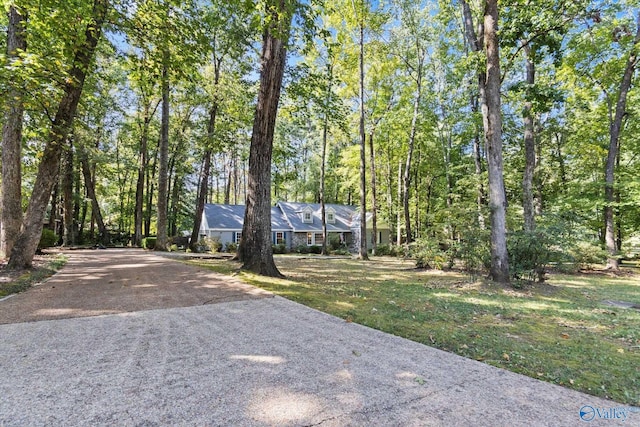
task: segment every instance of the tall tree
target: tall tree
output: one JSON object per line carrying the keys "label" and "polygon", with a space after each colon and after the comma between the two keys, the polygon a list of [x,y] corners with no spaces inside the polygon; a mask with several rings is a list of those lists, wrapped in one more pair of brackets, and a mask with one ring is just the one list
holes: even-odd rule
{"label": "tall tree", "polygon": [[247,196],[242,236],[238,251],[238,257],[243,263],[243,268],[267,276],[281,276],[274,262],[271,240],[271,166],[274,131],[286,59],[287,46],[295,3],[290,0],[266,0],[267,24],[264,32],[261,59],[260,85],[255,113],[250,149]]}
{"label": "tall tree", "polygon": [[21,232],[16,240],[8,265],[12,269],[23,269],[31,266],[43,228],[43,221],[50,196],[57,177],[61,155],[75,116],[82,92],[85,79],[94,59],[96,48],[102,32],[102,26],[106,18],[109,6],[108,0],[94,0],[91,15],[87,21],[84,35],[74,50],[74,57],[71,69],[63,87],[63,95],[50,128],[43,155],[38,167],[38,171],[29,203],[24,219]]}
{"label": "tall tree", "polygon": [[509,282],[509,264],[506,240],[506,199],[503,172],[502,133],[501,88],[501,80],[498,29],[498,0],[486,0],[484,14],[484,45],[486,56],[486,95],[482,106],[489,179],[489,202],[491,225],[491,265],[490,272],[492,279],[498,282]]}
{"label": "tall tree", "polygon": [[[12,249],[22,223],[21,160],[22,129],[24,112],[23,91],[19,79],[13,79],[8,82],[9,87],[5,97],[5,111],[2,138],[2,183],[0,209],[1,220],[0,231],[0,258],[8,258],[11,254]],[[9,7],[7,33],[7,58],[10,65],[16,62],[26,50],[27,46],[26,35],[26,10],[19,9],[13,1]]]}
{"label": "tall tree", "polygon": [[158,186],[157,209],[157,239],[153,250],[160,251],[166,251],[168,243],[167,229],[168,209],[168,188],[169,134],[170,90],[169,77],[170,55],[168,46],[163,46],[162,51],[161,90],[162,95],[161,112],[161,130],[159,144],[159,163]]}
{"label": "tall tree", "polygon": [[640,43],[640,13],[638,11],[636,21],[636,32],[631,49],[628,55],[622,78],[619,85],[615,107],[615,112],[612,118],[610,113],[609,142],[607,159],[605,167],[605,241],[609,255],[607,263],[609,269],[619,270],[618,247],[615,234],[614,213],[615,194],[614,192],[616,160],[619,155],[620,136],[622,129],[623,119],[627,113],[626,108],[628,93],[632,85],[633,78],[638,61],[638,46]]}

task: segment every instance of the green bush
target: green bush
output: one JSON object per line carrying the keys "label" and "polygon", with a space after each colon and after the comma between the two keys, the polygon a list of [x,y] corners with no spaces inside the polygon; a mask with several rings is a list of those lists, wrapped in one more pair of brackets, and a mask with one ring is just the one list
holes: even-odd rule
{"label": "green bush", "polygon": [[608,256],[607,251],[597,244],[590,242],[583,241],[581,242],[577,242],[568,252],[570,258],[576,266],[576,269],[591,269],[593,264],[605,263]]}
{"label": "green bush", "polygon": [[212,237],[214,238],[204,237],[206,238],[202,239],[204,244],[207,248],[209,252],[216,253],[220,252],[223,246],[221,242],[219,237]]}
{"label": "green bush", "polygon": [[332,250],[330,253],[333,255],[339,255],[344,256],[351,255],[351,254],[347,249],[343,248],[338,248],[340,249]]}
{"label": "green bush", "polygon": [[473,230],[468,230],[462,235],[460,241],[456,244],[457,256],[461,261],[463,270],[474,278],[482,273],[484,269],[489,269],[491,259],[490,254],[490,236],[488,230],[475,229]]}
{"label": "green bush", "polygon": [[51,230],[45,227],[42,231],[41,237],[37,249],[40,250],[55,246],[58,240],[57,235]]}
{"label": "green bush", "polygon": [[153,250],[155,247],[157,238],[155,237],[147,237],[142,239],[142,246],[144,249],[148,249]]}
{"label": "green bush", "polygon": [[273,253],[276,254],[284,254],[287,252],[286,245],[284,244],[275,244],[277,245],[272,245]]}
{"label": "green bush", "polygon": [[376,248],[376,255],[379,256],[386,256],[391,255],[391,250],[390,246],[385,244],[386,245],[378,245]]}
{"label": "green bush", "polygon": [[310,247],[305,245],[298,245],[295,250],[296,253],[305,254],[309,254],[310,252]]}
{"label": "green bush", "polygon": [[329,234],[328,242],[329,244],[329,250],[337,250],[345,246],[344,244],[340,242],[340,238],[339,235],[333,234]]}
{"label": "green bush", "polygon": [[309,247],[309,253],[316,254],[321,254],[322,252],[322,247],[317,245],[314,245]]}
{"label": "green bush", "polygon": [[415,259],[416,265],[417,268],[436,269],[442,269],[447,263],[448,258],[446,252],[441,250],[437,242],[429,239],[419,239],[410,245],[410,256]]}
{"label": "green bush", "polygon": [[230,253],[235,253],[237,250],[238,245],[236,243],[232,242],[228,242],[225,246],[225,252]]}

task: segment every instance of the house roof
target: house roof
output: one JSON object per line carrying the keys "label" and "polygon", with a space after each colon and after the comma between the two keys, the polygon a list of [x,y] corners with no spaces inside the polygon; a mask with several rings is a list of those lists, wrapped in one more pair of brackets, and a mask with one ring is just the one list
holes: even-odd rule
{"label": "house roof", "polygon": [[[242,231],[245,211],[245,205],[205,204],[204,210],[204,214],[206,222],[203,226],[211,230],[220,231]],[[291,226],[287,222],[279,208],[271,207],[271,223],[272,231],[287,231],[291,230]]]}
{"label": "house roof", "polygon": [[[294,232],[305,232],[309,231],[322,232],[321,204],[309,203],[279,202],[277,205],[282,211],[286,219],[291,226]],[[355,208],[351,206],[332,204],[325,204],[326,209],[333,209],[335,216],[335,223],[331,223],[327,222],[327,232],[347,232],[351,231],[352,216],[357,212]],[[302,211],[310,209],[312,214],[312,223],[304,223],[302,216]]]}
{"label": "house roof", "polygon": [[[279,202],[276,206],[271,208],[271,225],[272,231],[316,232],[322,232],[321,204],[310,203]],[[245,205],[206,204],[204,210],[204,220],[201,228],[216,231],[242,231],[245,212]],[[359,226],[360,216],[359,211],[352,206],[333,204],[324,204],[327,212],[333,211],[335,222],[331,223],[327,222],[327,232],[350,232],[354,228]],[[304,223],[302,214],[305,211],[310,211],[312,223]],[[389,228],[383,223],[379,223],[378,228]],[[367,222],[371,220],[371,214],[367,212]]]}

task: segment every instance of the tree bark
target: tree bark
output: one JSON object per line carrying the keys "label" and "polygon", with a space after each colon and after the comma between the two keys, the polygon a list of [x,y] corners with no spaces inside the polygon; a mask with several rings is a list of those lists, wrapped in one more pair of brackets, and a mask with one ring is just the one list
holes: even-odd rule
{"label": "tree bark", "polygon": [[63,222],[64,226],[63,239],[63,246],[69,247],[76,243],[75,226],[73,187],[74,182],[73,159],[73,138],[69,138],[69,148],[63,153],[62,176],[62,184],[63,210]]}
{"label": "tree bark", "polygon": [[168,242],[167,233],[168,197],[168,167],[169,135],[169,94],[170,90],[169,83],[169,52],[166,46],[163,51],[161,85],[162,85],[161,132],[159,147],[159,162],[158,185],[157,210],[157,237],[154,249],[156,251],[166,251]]}
{"label": "tree bark", "polygon": [[109,244],[109,235],[104,223],[101,211],[95,191],[95,182],[94,180],[91,166],[89,162],[87,153],[84,148],[79,148],[79,154],[82,172],[85,184],[87,195],[91,202],[93,219],[94,218],[98,227],[98,234],[99,232],[98,242],[105,246]]}
{"label": "tree bark", "polygon": [[485,102],[482,108],[487,152],[489,183],[489,205],[491,217],[491,264],[490,273],[493,280],[498,282],[509,283],[509,268],[506,238],[506,198],[504,186],[502,144],[501,89],[501,82],[499,48],[499,43],[497,35],[498,13],[498,0],[487,0],[484,13],[484,43],[487,61],[486,70],[486,89]]}
{"label": "tree bark", "polygon": [[[4,97],[5,101],[5,113],[2,137],[2,181],[0,209],[1,218],[0,235],[0,258],[6,258],[10,257],[15,240],[19,233],[23,217],[21,202],[22,198],[21,187],[21,158],[22,130],[24,113],[23,98],[23,91],[19,82],[10,78],[7,82],[7,92]],[[26,37],[26,12],[18,10],[15,4],[11,4],[8,14],[7,37],[7,62],[10,63],[20,58],[20,53],[26,51],[27,46]]]}
{"label": "tree bark", "polygon": [[328,126],[329,122],[328,115],[328,110],[331,97],[332,69],[331,63],[327,65],[328,75],[327,90],[325,98],[323,126],[321,160],[320,183],[319,195],[321,207],[322,230],[323,238],[321,252],[322,255],[327,255],[327,224],[326,220],[325,193],[326,167],[326,156],[327,146]]}
{"label": "tree bark", "polygon": [[359,28],[359,91],[360,113],[359,124],[360,146],[360,239],[358,247],[359,251],[358,255],[359,259],[368,260],[367,246],[366,215],[366,150],[365,131],[364,80],[364,18],[361,14]]}
{"label": "tree bark", "polygon": [[250,148],[247,197],[242,236],[238,250],[238,258],[244,263],[242,268],[267,276],[278,277],[282,276],[275,265],[271,241],[271,166],[274,131],[286,59],[286,51],[292,18],[292,5],[286,0],[268,0],[266,13],[270,19],[264,34],[261,61],[260,84],[255,114]]}
{"label": "tree bark", "polygon": [[[480,130],[476,129],[473,142],[475,171],[477,180],[476,199],[478,218],[478,224],[481,230],[485,230],[485,219],[482,211],[485,204],[485,193],[482,178],[482,157],[480,139]],[[484,24],[480,21],[477,33],[474,27],[472,12],[467,2],[462,0],[463,14],[465,37],[470,48],[474,52],[482,52],[482,44],[481,39],[484,38]],[[478,92],[477,96],[472,96],[470,102],[472,112],[477,113],[479,109],[477,104],[484,105],[486,94],[486,84],[485,80],[486,76],[484,72],[478,72],[477,78],[478,88]]]}
{"label": "tree bark", "polygon": [[626,106],[627,96],[632,84],[633,77],[638,60],[637,51],[637,46],[640,41],[640,13],[638,13],[637,20],[637,31],[635,36],[634,43],[626,63],[625,71],[620,84],[614,118],[610,126],[610,140],[607,159],[605,169],[605,210],[604,214],[605,224],[605,242],[609,256],[607,262],[607,269],[619,270],[618,248],[616,242],[614,216],[614,211],[615,193],[614,189],[615,179],[615,166],[619,148],[619,143],[623,119],[626,113]]}
{"label": "tree bark", "polygon": [[372,255],[376,254],[378,236],[377,219],[378,202],[377,197],[376,165],[376,161],[374,149],[374,130],[371,130],[369,137],[370,163],[371,181],[372,203],[372,233],[373,237],[372,242]]}
{"label": "tree bark", "polygon": [[148,165],[148,140],[150,123],[159,105],[159,101],[152,110],[150,102],[145,100],[142,125],[140,129],[141,132],[139,153],[138,174],[136,186],[136,192],[134,218],[134,245],[139,247],[142,246],[144,210],[144,194],[146,173]]}
{"label": "tree bark", "polygon": [[406,238],[405,245],[409,245],[413,239],[411,228],[409,200],[410,198],[411,172],[412,158],[415,145],[415,135],[416,137],[420,101],[421,103],[422,87],[422,65],[420,64],[417,69],[416,89],[413,108],[413,112],[410,131],[407,156],[404,170],[403,181],[403,202],[405,225]]}
{"label": "tree bark", "polygon": [[[208,192],[208,188],[211,165],[212,148],[214,141],[215,128],[218,106],[218,100],[214,98],[213,104],[209,112],[209,119],[207,129],[207,146],[203,158],[203,164],[199,184],[198,197],[197,201],[189,247],[194,252],[197,250],[199,235],[206,198]],[[214,87],[218,87],[220,76],[221,59],[214,59]],[[225,200],[228,202],[228,195]]]}
{"label": "tree bark", "polygon": [[42,157],[38,167],[38,172],[21,231],[15,243],[8,265],[9,269],[22,269],[31,267],[34,256],[41,236],[46,209],[58,172],[61,154],[75,116],[88,70],[93,60],[108,7],[108,0],[94,0],[92,16],[87,25],[84,38],[74,53],[73,65],[63,87],[63,95],[52,123]]}
{"label": "tree bark", "polygon": [[[532,233],[535,229],[535,214],[533,185],[536,162],[534,119],[533,104],[531,100],[526,100],[524,106],[523,114],[524,130],[525,166],[522,183],[523,195],[523,207],[524,231]],[[531,59],[530,50],[530,46],[525,46],[526,60],[526,83],[530,89],[535,83],[535,65]]]}

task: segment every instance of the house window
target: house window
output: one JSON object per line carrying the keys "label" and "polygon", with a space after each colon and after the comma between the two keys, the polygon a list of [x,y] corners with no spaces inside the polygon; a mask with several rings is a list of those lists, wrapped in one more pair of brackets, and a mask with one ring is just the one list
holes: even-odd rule
{"label": "house window", "polygon": [[314,245],[314,233],[309,233],[311,232],[307,233],[307,245],[310,246]]}
{"label": "house window", "polygon": [[323,234],[321,233],[315,233],[315,235],[314,244],[320,246],[323,244]]}
{"label": "house window", "polygon": [[327,214],[327,222],[333,224],[335,223],[335,213],[332,211],[328,211]]}
{"label": "house window", "polygon": [[306,223],[312,223],[312,212],[308,210],[303,212],[303,222]]}
{"label": "house window", "polygon": [[243,232],[234,232],[233,235],[233,243],[239,244],[241,239],[242,233]]}
{"label": "house window", "polygon": [[284,244],[286,243],[284,235],[284,232],[275,232],[274,235],[274,244],[278,245],[280,244]]}

